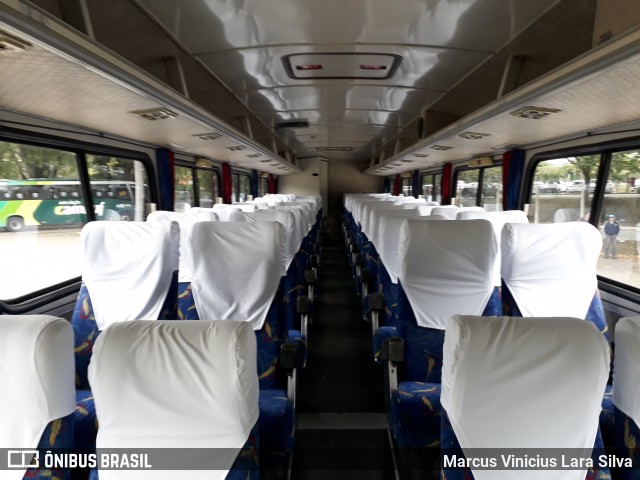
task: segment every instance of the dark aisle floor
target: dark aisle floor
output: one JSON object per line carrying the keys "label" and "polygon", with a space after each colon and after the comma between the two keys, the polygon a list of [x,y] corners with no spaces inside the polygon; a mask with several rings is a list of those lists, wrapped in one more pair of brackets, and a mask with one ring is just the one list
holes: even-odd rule
{"label": "dark aisle floor", "polygon": [[341,227],[336,218],[330,218],[323,242],[323,252],[314,320],[309,329],[308,354],[307,366],[302,373],[297,394],[298,426],[293,457],[292,479],[297,480],[391,480],[395,478],[392,457],[387,435],[384,408],[383,370],[373,363],[370,326],[361,319],[359,298],[355,293],[354,281],[341,234]]}
{"label": "dark aisle floor", "polygon": [[298,393],[298,412],[384,412],[383,381],[382,367],[374,364],[372,357],[371,337],[369,324],[363,321],[360,314],[359,299],[355,292],[354,284],[343,241],[340,227],[336,227],[336,222],[330,222],[324,237],[321,271],[318,285],[314,319],[309,329],[308,356],[307,366],[302,373]]}

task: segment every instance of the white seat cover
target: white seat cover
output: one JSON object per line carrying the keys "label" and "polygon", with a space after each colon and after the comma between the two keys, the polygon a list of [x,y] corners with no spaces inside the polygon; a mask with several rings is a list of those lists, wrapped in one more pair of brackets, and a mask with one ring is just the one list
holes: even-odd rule
{"label": "white seat cover", "polygon": [[96,222],[86,224],[81,233],[80,238],[83,260],[83,280],[89,292],[98,328],[102,330],[112,323],[136,319],[158,319],[171,284],[173,272],[179,269],[179,251],[180,233],[178,223],[174,222],[153,223],[127,222]]}
{"label": "white seat cover", "polygon": [[509,289],[523,316],[570,316],[584,319],[597,288],[596,267],[602,245],[602,237],[595,227],[585,222],[557,224],[506,224],[503,229],[501,242],[502,256],[501,276],[504,282]]}
{"label": "white seat cover", "polygon": [[615,406],[634,421],[636,425],[640,427],[640,317],[626,317],[621,319],[616,323],[615,336],[614,385],[613,392],[613,402]]}
{"label": "white seat cover", "polygon": [[100,470],[100,480],[120,480],[193,478],[199,480],[224,479],[240,448],[244,445],[258,417],[258,385],[255,335],[249,324],[220,321],[179,322],[171,321],[135,321],[112,325],[101,334],[95,344],[88,374],[94,396],[99,427],[96,448],[153,448],[216,449],[202,452],[209,457],[215,455],[215,464],[223,466],[221,470],[166,471]]}
{"label": "white seat cover", "polygon": [[[508,222],[515,223],[528,223],[528,219],[524,216],[524,220],[520,215],[512,215],[505,212],[487,212],[483,210],[466,210],[457,212],[457,220],[485,219],[489,221],[493,226],[500,252],[500,245],[503,226]],[[494,286],[501,286],[501,255],[499,254],[493,270],[493,278]],[[524,212],[516,211],[521,213],[524,215]]]}
{"label": "white seat cover", "polygon": [[212,210],[206,209],[196,210],[192,209],[183,213],[159,211],[153,212],[149,214],[146,221],[149,223],[154,223],[166,221],[175,221],[179,224],[180,230],[180,245],[178,282],[190,282],[192,277],[190,268],[191,264],[191,251],[188,247],[193,226],[197,221],[218,221],[220,217]]}
{"label": "white seat cover", "polygon": [[435,206],[431,211],[431,215],[440,215],[446,218],[451,220],[455,220],[459,207],[451,205],[447,205],[443,206]]}
{"label": "white seat cover", "polygon": [[492,276],[486,272],[492,272],[498,256],[497,241],[491,225],[487,220],[471,220],[463,221],[441,220],[422,221],[418,219],[409,218],[404,221],[400,230],[399,257],[399,279],[410,303],[419,326],[444,330],[449,317],[454,314],[481,315],[494,289]]}
{"label": "white seat cover", "polygon": [[[385,267],[392,283],[397,284],[400,267],[398,252],[398,248],[400,239],[400,229],[404,221],[408,217],[421,221],[424,220],[428,221],[435,220],[446,220],[443,216],[437,215],[422,216],[415,214],[415,210],[395,211],[391,214],[383,217],[380,228],[381,232],[380,237],[383,250],[379,252],[380,260]],[[405,215],[406,211],[411,214]]]}
{"label": "white seat cover", "polygon": [[[569,448],[592,449],[596,438],[602,399],[609,372],[609,348],[606,340],[592,324],[575,318],[537,318],[535,322],[525,318],[501,317],[478,317],[455,315],[448,322],[444,341],[441,402],[448,415],[457,438],[464,452],[474,448]],[[472,470],[476,480],[584,480],[586,470]]]}
{"label": "white seat cover", "polygon": [[297,252],[296,236],[296,221],[294,213],[290,211],[272,210],[259,210],[255,212],[246,214],[257,222],[266,221],[276,221],[282,224],[285,230],[287,239],[286,248],[283,259],[285,267],[287,271]]}
{"label": "white seat cover", "polygon": [[283,259],[288,245],[284,227],[278,222],[229,223],[221,222],[200,222],[194,225],[191,238],[192,256],[192,291],[198,314],[201,319],[214,319],[244,321],[249,322],[255,330],[262,328],[282,276],[287,275]]}
{"label": "white seat cover", "polygon": [[[54,420],[71,414],[75,407],[75,375],[73,351],[73,332],[69,322],[59,318],[41,315],[22,316],[0,315],[0,393],[0,449],[35,449],[47,425]],[[4,480],[22,480],[25,470],[8,470],[0,472],[0,477]]]}

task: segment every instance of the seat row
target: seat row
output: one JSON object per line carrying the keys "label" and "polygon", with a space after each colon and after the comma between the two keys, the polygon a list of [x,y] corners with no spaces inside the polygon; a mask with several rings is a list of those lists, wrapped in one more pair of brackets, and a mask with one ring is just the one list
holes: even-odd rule
{"label": "seat row", "polygon": [[[192,209],[185,213],[157,212],[150,214],[146,223],[93,222],[85,226],[81,235],[84,259],[83,281],[72,319],[75,336],[77,401],[75,415],[76,447],[94,448],[96,435],[96,418],[95,403],[88,379],[88,368],[96,338],[109,325],[126,320],[149,319],[186,320],[211,319],[248,322],[255,331],[257,342],[257,363],[260,391],[261,466],[274,471],[286,471],[293,445],[296,369],[304,363],[305,344],[295,306],[306,290],[300,279],[310,267],[310,255],[296,248],[300,245],[315,245],[320,235],[319,225],[312,225],[301,240],[296,233],[302,209],[292,206],[280,206],[253,212],[244,212],[235,206],[210,209]],[[315,230],[315,239],[310,238],[311,230]]]}
{"label": "seat row", "polygon": [[[67,320],[45,315],[21,316],[0,315],[0,365],[13,365],[0,375],[0,387],[3,393],[0,403],[0,447],[32,455],[37,449],[36,466],[2,471],[2,478],[9,480],[55,478],[61,480],[70,480],[73,454],[78,466],[91,467],[90,478],[115,479],[147,478],[160,479],[188,478],[201,479],[260,479],[259,388],[256,357],[256,338],[249,322],[211,321],[189,322],[139,320],[113,323],[105,329],[95,343],[88,376],[96,406],[98,427],[95,443],[98,451],[76,443],[77,406],[74,400],[73,329]],[[153,466],[154,470],[108,470],[115,465],[105,465],[100,454],[103,450],[135,455],[147,454],[145,464]],[[24,462],[24,455],[17,460]]]}
{"label": "seat row", "polygon": [[[378,361],[384,360],[389,381],[388,409],[395,442],[399,447],[418,447],[437,446],[440,441],[441,388],[444,334],[448,319],[454,314],[502,315],[504,302],[505,314],[516,316],[567,316],[590,320],[606,339],[607,327],[597,289],[595,270],[602,240],[595,228],[583,223],[556,225],[534,225],[507,223],[518,219],[517,214],[508,212],[456,211],[456,218],[474,219],[462,221],[427,220],[431,217],[421,218],[382,208],[383,215],[377,222],[384,238],[384,224],[393,225],[390,235],[378,245],[394,244],[393,233],[398,250],[396,268],[389,268],[389,254],[379,256],[378,272],[380,295],[373,295],[368,307],[384,310],[380,317],[386,325],[375,332],[374,349]],[[353,231],[349,224],[350,213],[345,211],[345,232]],[[395,284],[387,271],[397,272]],[[605,407],[610,396],[610,387],[604,398]]]}

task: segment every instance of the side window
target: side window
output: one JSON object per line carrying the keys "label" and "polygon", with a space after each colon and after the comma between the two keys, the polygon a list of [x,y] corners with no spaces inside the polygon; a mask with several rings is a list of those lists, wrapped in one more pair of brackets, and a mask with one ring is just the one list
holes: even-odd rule
{"label": "side window", "polygon": [[232,191],[231,202],[234,203],[238,202],[239,192],[240,187],[239,186],[239,175],[234,173],[232,173]]}
{"label": "side window", "polygon": [[457,175],[456,192],[457,204],[460,206],[480,206],[489,211],[502,210],[502,167],[500,166],[460,170]]}
{"label": "side window", "polygon": [[402,184],[401,193],[405,196],[411,196],[412,192],[411,177],[403,177],[402,180]]}
{"label": "side window", "polygon": [[263,196],[268,193],[268,178],[263,176],[264,177],[260,177],[259,182],[259,196]]}
{"label": "side window", "polygon": [[428,201],[435,201],[441,204],[442,198],[441,188],[442,186],[442,174],[438,174],[433,176],[432,190],[431,199],[427,198]]}
{"label": "side window", "polygon": [[7,281],[0,282],[0,299],[12,299],[80,275],[80,259],[77,254],[80,229],[87,219],[84,200],[81,193],[76,153],[57,149],[0,141],[0,263],[4,272],[8,272]]}
{"label": "side window", "polygon": [[583,220],[588,221],[593,199],[598,171],[601,161],[601,154],[570,157],[562,157],[544,160],[536,164],[529,202],[529,209],[528,214],[531,222],[538,223],[562,222]]}
{"label": "side window", "polygon": [[144,221],[148,212],[148,206],[151,201],[148,180],[148,175],[144,165],[140,160],[94,155],[86,155],[93,199],[96,220]]}
{"label": "side window", "polygon": [[250,176],[242,174],[237,176],[239,177],[238,181],[238,197],[237,202],[244,203],[247,199],[251,192],[250,187]]}
{"label": "side window", "polygon": [[457,180],[456,193],[458,206],[477,206],[477,199],[480,169],[473,169],[471,170],[464,170],[459,172],[457,176]]}
{"label": "side window", "polygon": [[495,211],[502,210],[502,169],[501,165],[496,167],[490,167],[482,169],[482,188],[481,201],[480,205],[487,211]]}
{"label": "side window", "polygon": [[175,194],[174,211],[179,212],[185,211],[195,205],[195,190],[193,169],[188,167],[176,166],[174,182]]}
{"label": "side window", "polygon": [[640,288],[640,277],[637,271],[637,264],[640,253],[638,249],[640,238],[640,160],[640,150],[628,150],[612,153],[610,163],[608,177],[604,186],[604,195],[599,217],[595,223],[602,233],[604,245],[602,254],[598,264],[598,275]]}
{"label": "side window", "polygon": [[197,169],[198,197],[200,207],[211,208],[215,202],[214,187],[214,177],[213,179],[214,172],[210,170]]}

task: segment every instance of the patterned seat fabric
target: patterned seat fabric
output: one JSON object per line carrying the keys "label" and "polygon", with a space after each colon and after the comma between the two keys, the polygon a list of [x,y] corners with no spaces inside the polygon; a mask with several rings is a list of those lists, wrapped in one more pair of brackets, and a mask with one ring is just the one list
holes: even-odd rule
{"label": "patterned seat fabric", "polygon": [[[74,425],[74,414],[55,420],[48,424],[41,438],[37,448],[43,452],[52,449],[69,449],[73,447]],[[69,469],[57,468],[28,468],[24,476],[24,480],[71,480],[71,473]]]}
{"label": "patterned seat fabric", "polygon": [[[398,389],[392,393],[390,405],[390,419],[396,445],[400,447],[425,448],[439,445],[440,435],[440,388],[443,357],[444,329],[447,319],[460,308],[473,310],[482,315],[501,315],[500,291],[482,273],[492,269],[497,258],[496,238],[490,223],[485,220],[427,220],[407,218],[400,230],[401,259],[400,280],[394,291],[393,318],[394,327],[381,328],[376,336],[395,334],[404,340],[404,359],[398,368]],[[446,261],[459,266],[461,273],[447,273]],[[381,339],[374,338],[374,349],[380,347]],[[465,295],[474,298],[471,302],[463,302]],[[437,259],[430,255],[431,250],[437,253]]]}
{"label": "patterned seat fabric", "polygon": [[[266,465],[283,471],[287,470],[292,451],[293,429],[295,418],[292,400],[286,397],[287,378],[280,366],[280,348],[285,340],[299,342],[303,347],[304,343],[299,333],[292,330],[284,315],[284,300],[289,292],[284,292],[287,280],[281,260],[284,242],[284,230],[279,222],[256,222],[251,224],[199,224],[194,229],[192,240],[195,244],[204,241],[220,256],[219,260],[208,258],[207,262],[224,261],[224,274],[218,274],[219,269],[204,261],[204,257],[209,253],[194,248],[194,262],[199,262],[199,272],[194,275],[194,282],[199,279],[201,287],[217,293],[221,287],[227,289],[225,294],[215,298],[204,296],[199,300],[194,285],[180,285],[179,298],[181,317],[192,319],[215,317],[217,311],[222,320],[242,320],[251,316],[257,342],[257,363],[260,391],[260,442],[261,458],[265,456]],[[231,291],[226,284],[235,281],[236,288]],[[258,244],[255,238],[263,239]],[[233,237],[233,243],[226,240]],[[275,291],[268,295],[275,285]],[[238,263],[240,268],[232,268]],[[271,453],[263,455],[262,451]]]}
{"label": "patterned seat fabric", "polygon": [[[159,290],[157,303],[161,306],[157,310],[153,301],[139,312],[142,318],[164,320],[173,320],[178,318],[178,257],[179,231],[175,223],[168,222],[155,225],[137,223],[113,224],[109,222],[93,222],[84,227],[82,238],[86,257],[91,260],[104,236],[120,248],[145,253],[140,257],[141,264],[155,256],[152,260],[158,267],[152,271],[157,274],[157,278],[135,269],[137,261],[135,255],[123,260],[123,269],[129,264],[134,268],[132,275],[141,283],[155,281],[167,286]],[[95,436],[97,432],[97,422],[87,374],[94,346],[100,334],[93,302],[87,284],[83,281],[76,301],[71,321],[74,337],[75,371],[76,396],[78,401],[74,415],[77,421],[74,434],[74,448],[95,448]],[[112,298],[122,289],[117,281],[109,284],[102,279],[100,272],[92,270],[92,279],[103,282],[93,293],[107,297],[101,300],[102,305],[109,304],[108,300],[117,303],[118,298]],[[110,312],[102,321],[107,324],[113,321],[120,321],[126,306],[122,312]],[[117,256],[117,252],[110,252],[101,259],[109,269],[109,257]],[[148,243],[149,237],[157,238],[156,243]],[[153,314],[146,315],[153,308],[155,312],[155,319]]]}

